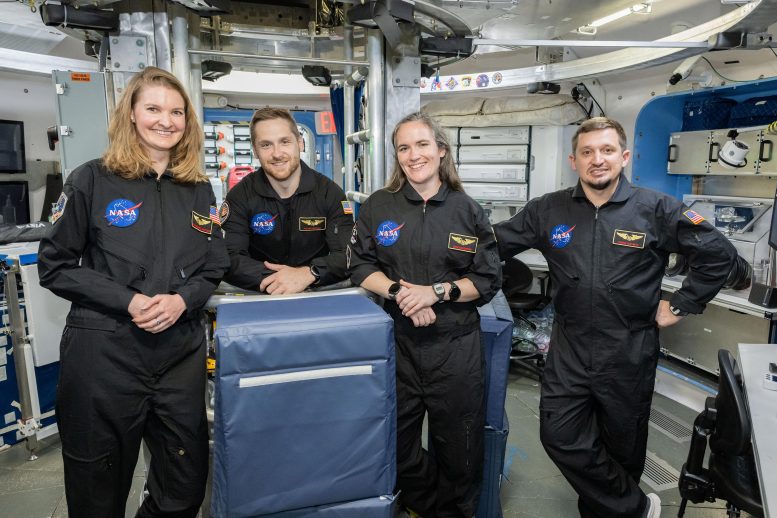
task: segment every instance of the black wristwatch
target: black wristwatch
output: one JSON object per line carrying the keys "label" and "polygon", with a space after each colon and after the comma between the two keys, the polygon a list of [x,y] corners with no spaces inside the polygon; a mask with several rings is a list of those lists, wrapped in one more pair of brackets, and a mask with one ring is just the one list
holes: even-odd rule
{"label": "black wristwatch", "polygon": [[437,303],[440,303],[444,301],[445,291],[444,285],[441,283],[434,283],[432,286],[434,292],[438,299]]}
{"label": "black wristwatch", "polygon": [[669,308],[671,313],[676,316],[678,316],[683,317],[688,315],[689,313],[688,312],[674,306],[670,304]]}
{"label": "black wristwatch", "polygon": [[461,291],[459,287],[452,281],[450,281],[451,286],[449,292],[448,291],[449,301],[454,302],[458,300],[461,294]]}
{"label": "black wristwatch", "polygon": [[388,289],[388,298],[391,300],[395,300],[397,295],[401,288],[401,287],[400,283],[396,282],[395,281]]}
{"label": "black wristwatch", "polygon": [[318,285],[320,281],[320,276],[321,278],[320,272],[317,266],[311,264],[309,267],[311,275],[314,277],[314,282],[311,284],[314,286]]}

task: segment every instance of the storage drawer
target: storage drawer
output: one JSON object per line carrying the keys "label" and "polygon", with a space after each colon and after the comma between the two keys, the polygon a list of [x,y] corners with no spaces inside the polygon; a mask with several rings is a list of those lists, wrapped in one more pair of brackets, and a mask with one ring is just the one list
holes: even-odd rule
{"label": "storage drawer", "polygon": [[711,131],[692,131],[690,132],[678,132],[670,134],[668,164],[667,170],[668,174],[681,174],[685,175],[694,174],[705,174],[708,172],[710,151],[709,146]]}
{"label": "storage drawer", "polygon": [[519,126],[515,127],[465,128],[461,128],[459,139],[460,145],[484,145],[507,144],[529,144],[530,139],[528,126]]}
{"label": "storage drawer", "polygon": [[526,201],[528,196],[528,186],[525,184],[508,184],[486,183],[472,183],[468,182],[463,184],[465,192],[473,198],[479,201],[508,201],[517,202]]}
{"label": "storage drawer", "polygon": [[459,147],[458,159],[460,163],[527,163],[528,155],[528,145],[491,145],[483,146],[463,145]]}
{"label": "storage drawer", "polygon": [[467,182],[473,181],[478,182],[526,182],[527,164],[462,164],[457,170],[462,181]]}

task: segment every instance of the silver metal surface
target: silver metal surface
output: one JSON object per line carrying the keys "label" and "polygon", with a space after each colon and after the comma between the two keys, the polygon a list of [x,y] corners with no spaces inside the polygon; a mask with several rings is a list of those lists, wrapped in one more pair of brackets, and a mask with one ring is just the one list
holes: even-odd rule
{"label": "silver metal surface", "polygon": [[[19,393],[19,407],[20,417],[18,421],[21,425],[30,422],[34,427],[35,412],[31,390],[31,381],[28,372],[31,366],[27,362],[32,360],[31,347],[24,331],[24,320],[20,305],[17,284],[17,274],[19,270],[19,262],[15,259],[6,259],[6,263],[10,263],[10,267],[5,273],[4,291],[9,319],[8,323],[13,344],[13,354],[15,371]],[[25,434],[26,438],[26,444],[31,456],[30,460],[34,460],[34,453],[38,446],[38,438],[34,432]]]}
{"label": "silver metal surface", "polygon": [[225,58],[237,58],[262,61],[266,60],[306,64],[342,65],[343,66],[347,65],[356,66],[370,66],[371,63],[360,61],[332,60],[312,57],[306,58],[302,57],[280,56],[272,56],[218,51],[189,49],[189,53],[204,56],[211,56]]}
{"label": "silver metal surface", "polygon": [[367,32],[367,51],[366,56],[370,64],[370,73],[368,77],[367,98],[367,124],[372,133],[369,146],[365,146],[367,167],[365,173],[363,189],[368,193],[375,192],[385,185],[387,167],[386,162],[385,129],[387,123],[385,118],[386,112],[386,101],[384,91],[384,79],[386,75],[386,68],[384,64],[384,40],[382,35],[377,29],[372,29]]}
{"label": "silver metal surface", "polygon": [[634,48],[642,47],[649,48],[699,48],[708,49],[709,45],[707,41],[646,41],[628,40],[610,41],[600,40],[594,41],[572,40],[530,40],[518,39],[512,40],[506,39],[494,40],[475,38],[472,45],[486,45],[499,47],[503,47],[509,49],[521,47],[581,47],[610,48],[614,47],[623,48],[627,47]]}
{"label": "silver metal surface", "polygon": [[[203,123],[203,97],[202,86],[201,57],[198,55],[188,55],[190,59],[190,75],[189,79],[190,89],[190,94],[193,107],[199,121]],[[199,29],[200,21],[200,16],[194,13],[189,13],[188,28],[188,49],[200,49],[200,33]]]}
{"label": "silver metal surface", "polygon": [[171,37],[173,60],[173,73],[184,87],[187,93],[191,98],[191,86],[190,82],[191,74],[191,65],[190,56],[187,50],[189,46],[189,34],[187,13],[184,7],[178,3],[170,5],[172,18],[171,25]]}
{"label": "silver metal surface", "polygon": [[657,492],[664,491],[677,487],[680,473],[665,461],[661,459],[653,452],[648,450],[646,453],[645,465],[641,480]]}
{"label": "silver metal surface", "polygon": [[[348,135],[354,133],[355,106],[355,87],[350,82],[346,82],[343,86],[344,90],[343,114],[344,120],[343,134]],[[345,142],[343,148],[343,189],[346,191],[352,191],[355,187],[355,146],[349,142]],[[345,60],[349,61],[353,61],[353,27],[347,20],[348,8],[345,4],[344,9],[346,20],[343,30],[344,36],[343,43]],[[351,65],[344,66],[344,74],[347,78],[352,73],[353,69]]]}
{"label": "silver metal surface", "polygon": [[[308,291],[296,294],[280,295],[255,294],[255,292],[248,292],[230,287],[221,287],[217,292],[210,297],[205,305],[204,309],[216,309],[219,305],[248,302],[301,299],[324,297],[342,295],[364,295],[370,297],[374,296],[369,292],[361,287],[344,288],[342,289],[319,291]],[[218,292],[226,288],[231,293],[220,293]],[[234,289],[237,293],[231,292]]]}

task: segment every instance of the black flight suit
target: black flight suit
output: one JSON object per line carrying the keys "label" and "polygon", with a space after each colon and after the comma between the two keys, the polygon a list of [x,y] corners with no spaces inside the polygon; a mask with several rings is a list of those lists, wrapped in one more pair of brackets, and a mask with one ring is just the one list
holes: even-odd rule
{"label": "black flight suit", "polygon": [[[468,277],[480,293],[480,299],[467,303],[447,302],[435,304],[436,324],[417,329],[393,301],[386,301],[386,308],[395,323],[398,414],[397,419],[398,488],[402,493],[403,503],[426,518],[472,517],[476,509],[482,475],[484,411],[484,363],[477,306],[488,302],[499,289],[501,281],[499,259],[492,229],[481,207],[463,192],[453,191],[443,184],[438,193],[425,202],[408,182],[399,192],[377,191],[362,206],[348,250],[352,283],[359,285],[372,273],[380,271],[396,283],[401,279],[424,286]],[[421,447],[424,412],[428,412],[430,436],[434,450],[434,459]]]}
{"label": "black flight suit", "polygon": [[315,265],[320,275],[317,285],[327,285],[343,280],[347,277],[344,251],[353,225],[352,210],[341,188],[327,178],[301,162],[302,171],[298,190],[289,199],[281,199],[272,187],[261,168],[246,177],[229,191],[221,212],[226,244],[232,265],[224,280],[243,289],[258,291],[262,279],[274,272],[264,267],[263,261],[297,267],[307,265]]}
{"label": "black flight suit", "polygon": [[556,314],[549,353],[542,382],[540,410],[541,440],[547,452],[579,495],[578,506],[583,517],[640,517],[648,501],[638,485],[644,467],[650,410],[659,346],[655,316],[661,296],[661,283],[669,253],[678,251],[687,257],[692,267],[681,288],[671,296],[671,305],[690,313],[700,313],[725,282],[736,256],[735,249],[722,234],[674,197],[632,186],[621,174],[618,187],[610,200],[597,209],[585,196],[581,186],[552,193],[529,202],[522,212],[494,227],[502,259],[533,247],[542,252],[549,265]]}
{"label": "black flight suit", "polygon": [[[167,172],[157,182],[155,172],[137,180],[126,180],[106,170],[99,159],[78,167],[68,178],[63,191],[67,200],[49,235],[40,242],[38,265],[41,285],[72,302],[61,344],[60,372],[56,410],[63,453],[67,502],[70,516],[104,518],[123,517],[142,438],[152,453],[148,484],[149,494],[136,517],[195,517],[204,496],[208,467],[208,435],[204,404],[205,382],[205,332],[199,312],[230,265],[219,227],[208,218],[212,207],[215,215],[215,198],[209,183],[177,184]],[[148,295],[178,293],[187,305],[178,322],[159,334],[152,334],[133,325],[127,307],[136,293]]]}

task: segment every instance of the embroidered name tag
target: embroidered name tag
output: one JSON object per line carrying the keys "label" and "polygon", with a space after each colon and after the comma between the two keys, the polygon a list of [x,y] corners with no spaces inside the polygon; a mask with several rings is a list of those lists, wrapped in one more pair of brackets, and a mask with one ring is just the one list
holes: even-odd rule
{"label": "embroidered name tag", "polygon": [[204,216],[192,210],[191,226],[196,230],[202,233],[210,235],[212,232],[213,221],[211,220],[209,216]]}
{"label": "embroidered name tag", "polygon": [[477,237],[453,233],[449,233],[449,237],[448,248],[454,250],[470,253],[476,253],[478,241]]}
{"label": "embroidered name tag", "polygon": [[299,231],[322,231],[326,229],[326,217],[300,217],[299,220]]}
{"label": "embroidered name tag", "polygon": [[619,246],[642,249],[645,245],[646,235],[645,233],[626,230],[617,229],[614,231],[612,244]]}

